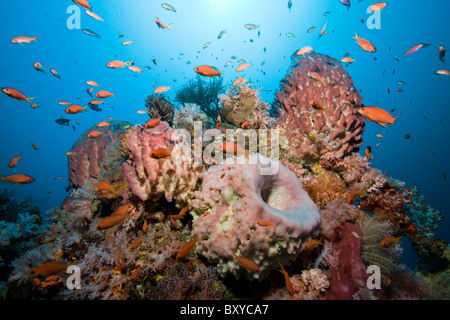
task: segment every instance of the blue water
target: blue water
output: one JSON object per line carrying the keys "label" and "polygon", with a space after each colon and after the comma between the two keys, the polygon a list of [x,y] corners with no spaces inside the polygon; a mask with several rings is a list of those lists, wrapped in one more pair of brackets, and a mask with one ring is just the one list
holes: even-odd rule
{"label": "blue water", "polygon": [[[69,29],[66,24],[71,15],[72,1],[4,1],[0,3],[0,87],[11,87],[19,90],[39,104],[41,108],[31,109],[30,104],[12,99],[0,93],[0,175],[23,173],[35,177],[36,183],[20,186],[1,184],[1,188],[15,189],[18,197],[32,196],[43,211],[60,205],[67,193],[67,152],[84,130],[109,117],[136,123],[147,121],[147,115],[136,114],[136,110],[145,110],[144,101],[153,91],[153,83],[172,87],[168,93],[173,100],[175,90],[195,75],[193,68],[198,65],[213,65],[222,70],[225,82],[233,81],[239,74],[234,71],[240,58],[254,64],[244,73],[256,86],[272,92],[261,92],[262,99],[271,104],[280,81],[286,74],[292,53],[304,46],[312,46],[316,52],[327,54],[340,60],[347,52],[357,62],[345,67],[361,92],[364,105],[404,112],[392,128],[385,129],[375,124],[367,123],[362,150],[368,145],[374,146],[382,141],[378,148],[373,148],[373,166],[404,182],[409,186],[417,185],[433,207],[441,211],[445,217],[436,234],[448,242],[450,230],[448,199],[450,192],[450,179],[443,179],[444,171],[449,173],[450,155],[448,140],[450,133],[450,77],[435,75],[436,70],[449,68],[438,59],[438,47],[442,45],[449,49],[450,1],[391,1],[382,12],[380,29],[369,29],[364,22],[371,16],[366,11],[371,1],[353,1],[349,10],[337,0],[304,1],[294,0],[290,11],[287,6],[288,0],[174,0],[169,3],[178,11],[174,13],[163,9],[160,1],[136,0],[90,1],[94,12],[103,18],[103,22],[91,18],[81,10],[81,28],[93,30],[101,35],[101,39],[89,36],[78,29]],[[115,93],[116,97],[107,99],[102,112],[91,111],[74,115],[64,114],[65,107],[57,104],[61,99],[85,106],[92,98],[86,94],[86,80],[96,80],[104,89]],[[110,60],[132,60],[145,72],[139,76],[125,68],[114,70],[105,67]],[[365,53],[352,38],[356,33],[375,44],[377,53]],[[46,76],[33,68],[33,63],[38,61],[45,67],[57,69],[61,77],[61,81],[48,72]],[[11,44],[9,40],[20,35],[39,37],[39,41],[23,45]],[[417,43],[430,43],[429,47],[407,56],[402,55]],[[53,121],[61,116],[71,120],[76,129],[60,126]],[[8,168],[9,160],[21,153],[24,158],[15,169]],[[155,16],[171,26],[171,30],[160,30],[154,22]],[[243,27],[247,22],[259,25],[260,35]],[[319,32],[327,21],[327,33],[319,39]],[[135,41],[130,46],[121,46],[125,40]],[[221,30],[227,30],[222,39],[216,39]],[[31,141],[39,147],[38,152],[31,147]],[[312,33],[306,33],[311,26],[317,27]],[[223,67],[227,61],[233,61],[232,66]],[[384,134],[384,140],[374,136],[379,133]],[[405,133],[413,137],[408,140],[404,139]],[[154,55],[159,66],[151,62]],[[296,37],[288,37],[285,33],[293,33]],[[406,85],[399,85],[397,81],[406,81]],[[212,43],[204,50],[205,42]]]}

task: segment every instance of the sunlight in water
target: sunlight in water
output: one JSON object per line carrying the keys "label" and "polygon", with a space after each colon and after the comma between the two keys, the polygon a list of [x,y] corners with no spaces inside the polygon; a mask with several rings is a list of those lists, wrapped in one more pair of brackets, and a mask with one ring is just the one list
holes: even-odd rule
{"label": "sunlight in water", "polygon": [[208,0],[210,6],[220,12],[224,12],[229,6],[231,4],[232,0]]}

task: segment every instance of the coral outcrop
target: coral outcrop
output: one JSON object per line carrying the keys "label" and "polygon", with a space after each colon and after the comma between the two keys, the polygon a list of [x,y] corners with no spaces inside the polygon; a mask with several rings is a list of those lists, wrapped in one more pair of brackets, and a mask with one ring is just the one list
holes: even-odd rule
{"label": "coral outcrop", "polygon": [[285,140],[284,145],[285,155],[300,158],[305,163],[312,163],[323,155],[330,152],[338,157],[342,157],[358,149],[363,143],[362,136],[364,129],[364,118],[359,115],[357,111],[362,104],[362,98],[353,85],[353,81],[347,72],[342,67],[339,61],[326,55],[312,52],[301,56],[292,55],[292,61],[287,77],[280,82],[280,90],[277,94],[275,104],[280,110],[280,131]]}
{"label": "coral outcrop", "polygon": [[170,100],[163,95],[154,94],[147,97],[145,101],[145,105],[147,110],[147,112],[151,119],[155,119],[159,118],[162,121],[172,124],[174,113],[174,109]]}
{"label": "coral outcrop", "polygon": [[[133,194],[137,196],[143,201],[151,199],[158,200],[164,196],[170,203],[174,198],[177,202],[181,201],[188,202],[192,199],[193,191],[197,189],[201,180],[203,173],[203,165],[195,163],[192,154],[191,147],[187,138],[169,127],[168,123],[164,122],[160,122],[155,128],[147,129],[141,125],[137,125],[132,127],[127,139],[127,145],[130,152],[129,159],[123,165],[124,174]],[[172,156],[164,158],[153,158],[149,154],[158,149],[163,149],[170,150]]]}
{"label": "coral outcrop", "polygon": [[[193,226],[193,232],[198,239],[197,252],[207,258],[209,262],[217,264],[218,271],[221,275],[232,274],[236,277],[244,276],[250,279],[263,279],[277,266],[279,261],[284,264],[297,256],[303,243],[313,237],[320,222],[319,210],[304,190],[294,174],[281,164],[258,155],[250,155],[251,164],[227,164],[211,167],[204,175],[202,190],[195,193],[196,198],[193,202],[193,210],[196,216]],[[249,271],[237,262],[235,256],[248,258],[260,268],[260,273]],[[268,165],[278,170],[271,172],[263,172]]]}
{"label": "coral outcrop", "polygon": [[[82,187],[91,177],[97,177],[102,169],[102,162],[104,159],[108,145],[113,142],[120,141],[125,131],[124,127],[131,125],[129,122],[121,121],[112,121],[108,127],[99,128],[98,126],[94,126],[88,129],[74,144],[68,156],[69,164],[69,179],[71,187],[74,189]],[[95,138],[87,137],[94,130],[102,132],[102,135]]]}
{"label": "coral outcrop", "polygon": [[260,99],[257,89],[252,88],[252,83],[247,83],[238,87],[232,87],[224,94],[220,95],[220,114],[226,122],[239,127],[247,121],[249,126],[256,128],[270,128],[274,122],[274,119],[269,116],[269,112],[270,106]]}

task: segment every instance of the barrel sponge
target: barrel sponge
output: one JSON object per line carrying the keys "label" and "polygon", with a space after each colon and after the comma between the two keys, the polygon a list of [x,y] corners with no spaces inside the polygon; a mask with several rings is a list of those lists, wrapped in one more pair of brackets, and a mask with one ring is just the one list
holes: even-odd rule
{"label": "barrel sponge", "polygon": [[[318,208],[304,190],[294,173],[279,163],[254,153],[249,159],[233,158],[237,161],[246,160],[247,164],[223,164],[212,167],[204,174],[202,190],[195,192],[192,211],[194,217],[193,232],[198,240],[196,252],[207,258],[209,262],[217,264],[218,272],[223,276],[231,273],[236,279],[245,276],[250,280],[257,279],[262,280],[275,268],[279,267],[279,261],[283,264],[296,258],[301,249],[303,243],[315,236],[321,219]],[[260,268],[260,272],[252,272],[243,267],[235,259],[235,255],[250,259]],[[275,170],[269,173],[269,167]]]}

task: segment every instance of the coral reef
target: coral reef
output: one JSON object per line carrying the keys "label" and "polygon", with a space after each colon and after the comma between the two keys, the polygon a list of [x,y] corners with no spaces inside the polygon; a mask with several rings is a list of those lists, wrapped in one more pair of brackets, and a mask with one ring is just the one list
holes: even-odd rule
{"label": "coral reef", "polygon": [[[150,199],[157,200],[164,196],[170,202],[174,197],[177,202],[183,201],[185,203],[190,201],[195,190],[197,189],[203,173],[203,169],[202,165],[194,162],[194,158],[192,154],[191,147],[186,137],[169,128],[167,122],[161,122],[155,128],[147,129],[139,125],[132,127],[131,132],[128,137],[127,145],[131,153],[129,159],[123,165],[124,174],[133,194],[137,196],[143,201]],[[161,148],[169,150],[173,157],[157,159],[150,156],[151,152]],[[175,156],[177,161],[174,163]]]}
{"label": "coral reef", "polygon": [[[316,229],[320,222],[319,210],[303,189],[293,173],[280,164],[258,155],[250,155],[250,164],[223,165],[212,167],[204,174],[202,190],[195,193],[196,198],[193,202],[193,213],[196,218],[193,224],[193,232],[198,240],[197,252],[207,258],[209,262],[217,264],[218,271],[222,276],[230,273],[237,277],[245,276],[249,279],[263,279],[277,266],[279,260],[283,264],[296,257],[302,244],[315,234]],[[260,269],[258,273],[248,271],[235,260],[236,256],[244,257],[253,261]],[[262,163],[276,169],[272,174],[264,173]],[[274,166],[279,166],[278,170]]]}
{"label": "coral reef", "polygon": [[175,101],[181,104],[197,104],[206,115],[212,119],[217,119],[220,107],[219,100],[219,95],[225,92],[226,88],[223,84],[223,78],[221,77],[207,80],[198,75],[197,75],[195,80],[191,79],[179,89],[176,93]]}
{"label": "coral reef", "polygon": [[257,89],[253,89],[251,83],[247,83],[238,87],[231,87],[226,93],[219,96],[220,100],[220,113],[224,120],[235,126],[241,126],[244,122],[248,121],[248,126],[256,128],[271,128],[275,120],[269,116],[269,105],[261,100]]}
{"label": "coral reef", "polygon": [[[19,200],[8,191],[0,192],[0,293],[8,299],[241,299],[448,299],[449,250],[446,241],[436,238],[435,231],[444,215],[427,204],[417,187],[406,188],[405,184],[372,167],[369,158],[356,152],[363,141],[364,120],[356,111],[363,103],[349,76],[335,59],[312,52],[299,57],[294,55],[288,76],[283,80],[272,109],[260,99],[259,92],[248,83],[234,87],[225,93],[222,78],[190,80],[177,94],[177,101],[183,104],[174,109],[169,100],[160,95],[149,96],[146,102],[149,116],[162,120],[153,127],[113,120],[108,128],[91,127],[77,141],[69,155],[69,176],[72,191],[60,206],[43,214],[29,200]],[[81,289],[71,290],[65,286],[66,273],[60,270],[39,275],[29,273],[35,268],[46,266],[49,262],[64,267],[74,264],[82,269]],[[402,242],[385,247],[380,244],[389,236],[408,238],[419,257],[418,272],[400,264]],[[255,129],[279,128],[281,135],[281,153],[275,141],[256,140],[257,150],[250,143]],[[381,288],[369,289],[367,272],[375,264],[381,271]],[[231,142],[225,129],[238,127],[233,138],[248,142],[249,150],[242,151]],[[195,120],[203,124],[202,137],[191,140]],[[216,139],[228,142],[222,150],[214,147]],[[96,138],[87,137],[94,129],[102,133]],[[219,109],[223,122],[216,126]],[[224,162],[218,161],[224,153],[228,156]],[[269,116],[280,111],[278,120]]]}
{"label": "coral reef", "polygon": [[[112,121],[109,127],[105,127],[101,128],[94,126],[85,131],[73,146],[68,156],[69,166],[69,179],[72,189],[81,187],[87,182],[89,178],[97,178],[102,167],[102,163],[105,157],[105,153],[107,148],[110,143],[120,140],[125,131],[124,127],[131,125],[130,123],[123,121]],[[88,134],[94,130],[101,131],[102,135],[95,138],[88,138]]]}
{"label": "coral reef", "polygon": [[173,123],[175,129],[184,129],[188,131],[194,137],[194,122],[201,122],[203,130],[211,128],[215,125],[207,115],[201,110],[200,106],[193,104],[187,104],[187,103],[182,106],[179,106],[175,111]]}
{"label": "coral reef", "polygon": [[281,134],[285,141],[282,145],[286,156],[294,156],[300,158],[305,163],[312,163],[323,155],[329,152],[340,158],[345,156],[358,149],[363,144],[362,137],[364,129],[364,118],[359,115],[357,111],[362,104],[362,99],[353,85],[352,79],[337,60],[325,55],[312,52],[299,57],[293,54],[291,58],[292,62],[287,77],[280,82],[280,90],[277,94],[275,104],[280,110],[280,117],[279,126]]}
{"label": "coral reef", "polygon": [[311,182],[305,184],[305,189],[314,202],[321,208],[324,208],[329,202],[334,200],[338,198],[345,198],[347,193],[345,182],[337,174],[326,170],[322,170],[314,175]]}
{"label": "coral reef", "polygon": [[174,109],[171,102],[170,103],[170,98],[164,96],[160,94],[152,94],[146,98],[145,103],[146,108],[147,112],[151,119],[155,119],[159,118],[161,121],[165,121],[171,125],[173,119],[174,113]]}
{"label": "coral reef", "polygon": [[349,204],[342,198],[337,198],[329,202],[328,202],[324,208],[320,210],[321,217],[320,234],[324,237],[330,240],[333,239],[335,230],[342,224],[345,222],[357,222],[355,221],[365,213],[359,210],[353,205]]}

